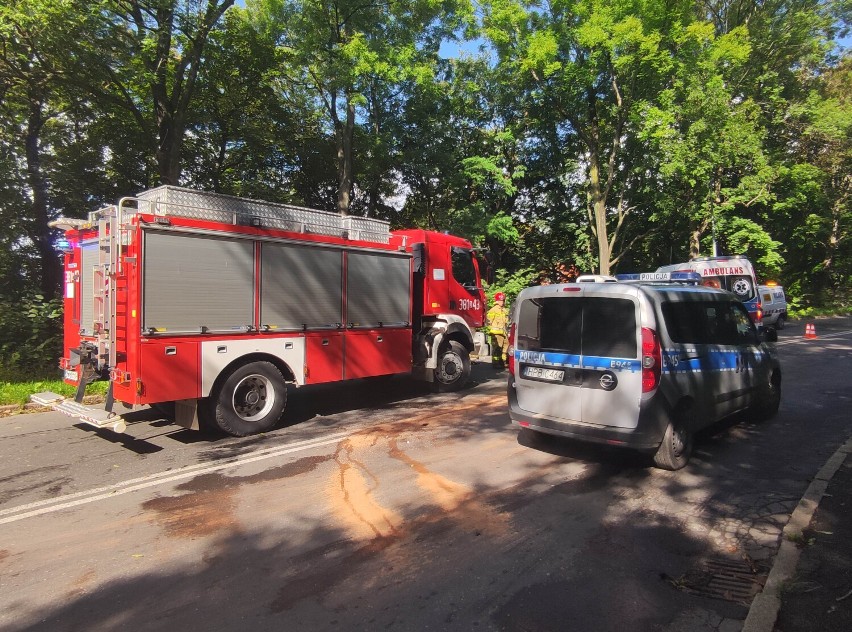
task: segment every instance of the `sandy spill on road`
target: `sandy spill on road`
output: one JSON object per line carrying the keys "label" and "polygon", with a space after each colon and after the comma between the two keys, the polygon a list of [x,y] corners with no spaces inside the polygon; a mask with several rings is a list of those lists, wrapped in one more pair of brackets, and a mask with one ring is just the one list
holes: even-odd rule
{"label": "sandy spill on road", "polygon": [[327,484],[326,493],[341,527],[354,539],[390,538],[401,535],[405,528],[405,518],[394,509],[383,505],[379,498],[381,481],[366,464],[370,459],[381,453],[405,465],[407,470],[415,474],[414,483],[426,496],[420,504],[433,506],[426,516],[421,516],[415,521],[420,522],[452,516],[454,520],[471,525],[472,529],[497,536],[505,532],[509,517],[478,500],[472,488],[431,470],[426,464],[417,460],[400,448],[399,435],[414,429],[420,431],[442,417],[459,414],[474,409],[480,414],[488,413],[492,409],[502,411],[505,404],[490,397],[485,402],[482,397],[467,405],[440,408],[409,418],[403,423],[383,425],[353,436],[340,443],[334,457],[338,467]]}

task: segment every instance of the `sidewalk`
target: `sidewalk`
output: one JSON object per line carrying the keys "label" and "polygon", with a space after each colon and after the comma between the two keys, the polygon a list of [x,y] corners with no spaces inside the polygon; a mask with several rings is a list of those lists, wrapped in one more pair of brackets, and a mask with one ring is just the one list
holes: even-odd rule
{"label": "sidewalk", "polygon": [[753,601],[742,632],[826,632],[852,630],[852,438],[838,449],[816,476],[785,527],[782,543],[763,591]]}

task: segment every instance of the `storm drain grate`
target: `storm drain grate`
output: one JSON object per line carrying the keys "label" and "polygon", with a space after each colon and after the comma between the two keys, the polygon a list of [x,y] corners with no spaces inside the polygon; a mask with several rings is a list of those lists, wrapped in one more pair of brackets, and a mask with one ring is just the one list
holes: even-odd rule
{"label": "storm drain grate", "polygon": [[688,574],[674,585],[678,588],[693,595],[749,604],[762,588],[766,576],[758,573],[752,564],[747,561],[724,559],[709,559],[702,562],[699,567]]}

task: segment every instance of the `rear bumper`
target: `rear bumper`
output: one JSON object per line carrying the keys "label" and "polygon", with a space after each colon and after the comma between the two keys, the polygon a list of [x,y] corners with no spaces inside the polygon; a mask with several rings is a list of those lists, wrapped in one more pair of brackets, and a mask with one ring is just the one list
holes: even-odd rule
{"label": "rear bumper", "polygon": [[512,385],[511,376],[507,389],[510,419],[519,426],[543,433],[586,442],[618,446],[648,452],[656,451],[662,440],[669,417],[659,404],[654,403],[657,397],[640,410],[640,418],[635,428],[621,428],[587,423],[579,421],[550,418],[519,408],[516,390]]}

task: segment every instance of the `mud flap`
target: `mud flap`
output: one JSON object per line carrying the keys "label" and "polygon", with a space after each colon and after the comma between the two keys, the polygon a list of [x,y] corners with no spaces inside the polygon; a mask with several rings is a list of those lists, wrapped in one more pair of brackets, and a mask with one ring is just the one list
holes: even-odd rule
{"label": "mud flap", "polygon": [[175,400],[175,423],[187,429],[196,430],[200,430],[200,422],[198,416],[198,399]]}

